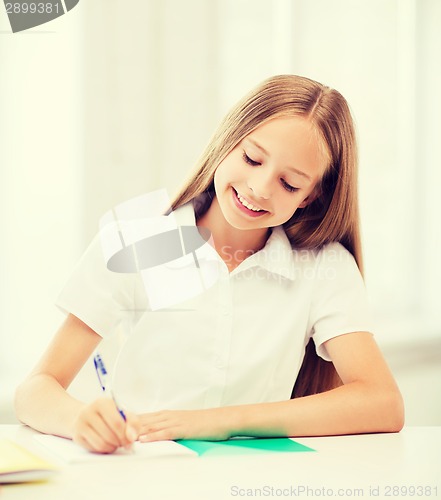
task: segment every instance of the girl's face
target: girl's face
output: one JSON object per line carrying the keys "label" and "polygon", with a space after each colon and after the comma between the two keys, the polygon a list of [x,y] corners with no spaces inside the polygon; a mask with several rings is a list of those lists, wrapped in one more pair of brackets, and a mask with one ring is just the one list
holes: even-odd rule
{"label": "girl's face", "polygon": [[278,226],[289,220],[297,208],[303,208],[314,199],[314,188],[324,172],[326,164],[322,146],[311,123],[302,117],[283,117],[276,118],[257,128],[242,140],[225,158],[219,165],[214,176],[214,184],[219,205],[224,216],[228,223],[238,229],[258,229]]}

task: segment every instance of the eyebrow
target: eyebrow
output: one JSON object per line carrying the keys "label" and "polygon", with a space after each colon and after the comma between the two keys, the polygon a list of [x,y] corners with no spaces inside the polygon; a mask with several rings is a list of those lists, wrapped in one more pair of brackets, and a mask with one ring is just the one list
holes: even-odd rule
{"label": "eyebrow", "polygon": [[[289,170],[307,179],[312,182],[312,181],[311,177],[304,172],[293,167],[287,167]],[[263,153],[267,156],[270,156],[268,152],[259,144],[253,139],[252,139],[248,137],[245,139],[250,142]]]}

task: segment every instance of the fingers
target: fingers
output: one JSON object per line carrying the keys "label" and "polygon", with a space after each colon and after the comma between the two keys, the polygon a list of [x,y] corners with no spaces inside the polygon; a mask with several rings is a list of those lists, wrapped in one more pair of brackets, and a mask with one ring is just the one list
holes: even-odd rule
{"label": "fingers", "polygon": [[167,410],[154,413],[150,413],[144,414],[139,417],[141,425],[139,432],[139,441],[144,442],[163,440],[194,439],[219,440],[229,439],[231,431],[225,423],[229,419],[225,418],[226,411],[225,408],[216,408],[214,409],[192,410]]}
{"label": "fingers", "polygon": [[142,415],[140,419],[141,425],[139,432],[139,442],[146,442],[162,440],[171,440],[180,438],[178,429],[179,425],[179,420],[176,414],[179,412],[164,411]]}
{"label": "fingers", "polygon": [[137,438],[139,425],[137,417],[133,415],[127,416],[126,423],[121,416],[113,401],[109,399],[102,398],[97,400],[83,409],[75,422],[73,440],[90,451],[102,453],[112,453],[121,446],[129,448]]}
{"label": "fingers", "polygon": [[175,429],[165,428],[167,429],[153,430],[146,434],[142,435],[138,438],[140,442],[149,442],[165,440],[173,440],[177,439]]}
{"label": "fingers", "polygon": [[141,422],[139,434],[140,434],[140,439],[146,435],[154,431],[156,427],[166,420],[165,412],[156,412],[152,413],[144,414],[140,416],[140,422]]}
{"label": "fingers", "polygon": [[107,454],[109,453],[113,453],[119,446],[112,442],[108,441],[102,436],[91,426],[87,431],[77,436],[74,440],[79,444],[87,449],[92,452],[103,453]]}
{"label": "fingers", "polygon": [[138,416],[134,414],[128,413],[126,417],[125,435],[128,442],[132,443],[137,440],[141,429],[141,424]]}

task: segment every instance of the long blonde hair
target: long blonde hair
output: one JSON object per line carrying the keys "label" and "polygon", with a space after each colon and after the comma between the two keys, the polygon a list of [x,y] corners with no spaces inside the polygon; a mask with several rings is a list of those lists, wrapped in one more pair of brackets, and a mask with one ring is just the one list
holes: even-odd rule
{"label": "long blonde hair", "polygon": [[[213,179],[216,168],[220,163],[240,141],[258,127],[275,118],[299,116],[309,120],[313,125],[324,147],[328,164],[316,189],[317,197],[303,209],[297,209],[293,216],[283,226],[294,248],[318,248],[327,243],[339,241],[353,255],[362,273],[362,266],[357,189],[357,152],[353,122],[347,102],[339,92],[310,79],[294,75],[279,75],[267,79],[248,94],[230,111],[220,125],[195,167],[194,171],[172,203],[173,210],[192,200],[200,194],[213,191]],[[311,340],[306,349],[304,360],[293,389],[292,398],[329,390],[341,383],[332,364],[324,361],[317,356]]]}

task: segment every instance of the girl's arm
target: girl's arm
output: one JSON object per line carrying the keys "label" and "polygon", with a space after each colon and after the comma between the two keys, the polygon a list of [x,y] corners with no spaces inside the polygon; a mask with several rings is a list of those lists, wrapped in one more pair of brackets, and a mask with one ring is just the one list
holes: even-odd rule
{"label": "girl's arm", "polygon": [[142,423],[141,440],[189,438],[223,439],[236,435],[259,436],[315,436],[400,431],[404,423],[404,410],[401,394],[385,361],[371,334],[363,331],[339,336],[327,341],[325,345],[339,375],[343,382],[342,386],[324,393],[286,401],[219,408],[198,411],[158,412],[141,416]]}
{"label": "girl's arm", "polygon": [[127,423],[124,422],[111,399],[102,398],[89,405],[75,399],[65,391],[100,341],[101,337],[75,316],[69,315],[62,325],[40,361],[24,382],[17,388],[15,399],[16,414],[20,421],[42,432],[70,438],[90,450],[102,452],[112,452],[120,446],[129,446],[136,438],[137,418],[131,415],[127,415]]}

